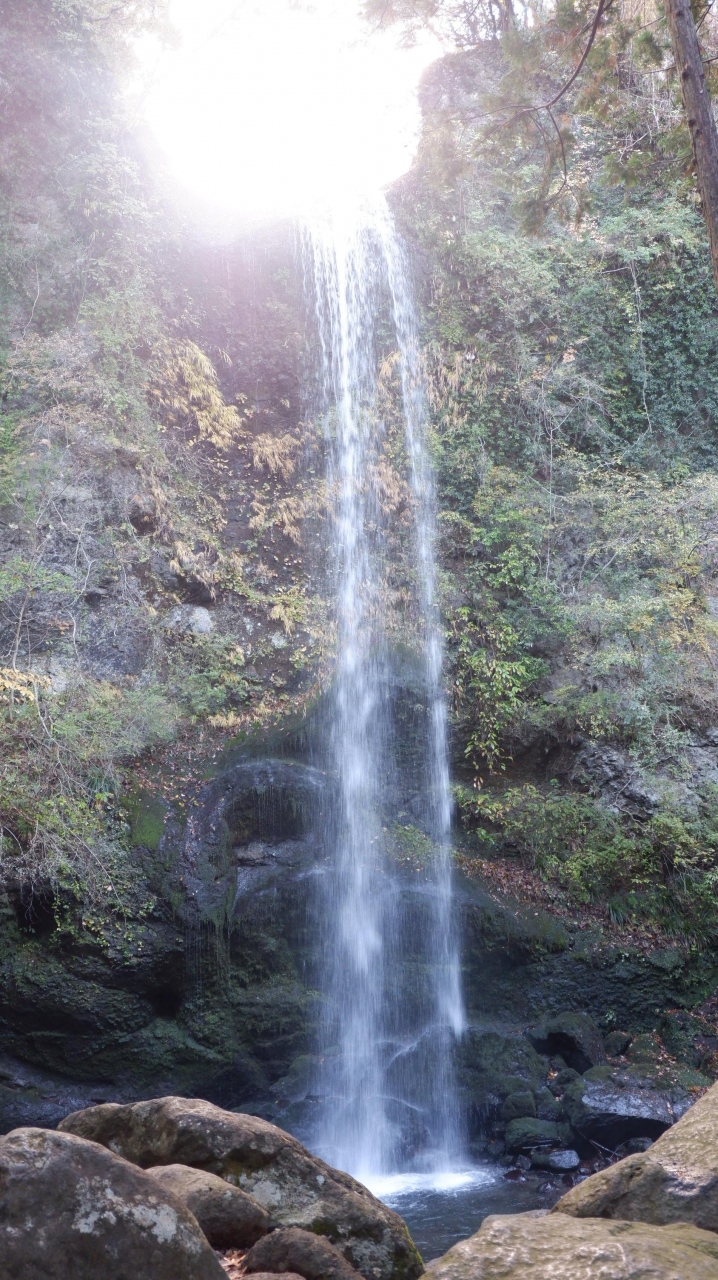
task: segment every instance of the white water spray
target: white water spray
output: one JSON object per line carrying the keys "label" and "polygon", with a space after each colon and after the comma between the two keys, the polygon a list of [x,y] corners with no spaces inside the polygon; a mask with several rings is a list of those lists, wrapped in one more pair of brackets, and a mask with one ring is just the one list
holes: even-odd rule
{"label": "white water spray", "polygon": [[[453,917],[449,839],[450,803],[445,704],[441,688],[442,645],[436,598],[434,486],[425,440],[426,404],[415,313],[405,257],[386,202],[380,197],[307,224],[304,237],[307,284],[321,352],[321,398],[328,429],[328,487],[335,500],[331,557],[336,586],[338,655],[331,719],[329,764],[337,776],[338,797],[329,838],[334,853],[327,894],[324,981],[328,1010],[325,1028],[326,1080],[332,1080],[318,1145],[332,1163],[368,1181],[422,1159],[425,1165],[446,1169],[459,1156],[460,1140],[452,1061],[453,1040],[463,1031],[464,1019]],[[411,548],[422,669],[419,680],[425,717],[417,737],[420,744],[414,811],[434,850],[419,893],[408,894],[386,853],[385,831],[406,788],[396,721],[396,661],[387,639],[385,586],[390,565],[389,534],[380,499],[378,477],[384,430],[377,409],[379,326],[388,309],[398,352],[407,472],[413,496],[414,521]]]}

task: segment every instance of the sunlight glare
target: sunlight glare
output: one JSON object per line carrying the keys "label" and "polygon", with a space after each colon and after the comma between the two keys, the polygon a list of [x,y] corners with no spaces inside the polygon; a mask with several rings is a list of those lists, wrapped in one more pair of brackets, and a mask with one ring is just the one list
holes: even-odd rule
{"label": "sunlight glare", "polygon": [[360,0],[261,0],[170,0],[170,18],[181,39],[178,48],[161,49],[149,39],[140,46],[144,83],[144,114],[173,176],[195,204],[249,218],[303,214],[336,200],[379,189],[408,170],[415,149],[419,118],[416,90],[422,70],[442,51],[430,38],[411,49],[400,49],[396,32],[368,32],[356,15]]}

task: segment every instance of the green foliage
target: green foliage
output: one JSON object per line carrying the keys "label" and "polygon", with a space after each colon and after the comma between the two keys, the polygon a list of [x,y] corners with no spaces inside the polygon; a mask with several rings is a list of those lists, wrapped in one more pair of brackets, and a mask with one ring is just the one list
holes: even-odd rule
{"label": "green foliage", "polygon": [[469,609],[461,609],[454,615],[453,624],[459,635],[456,657],[455,687],[457,694],[455,708],[458,716],[468,723],[468,737],[464,753],[478,769],[484,764],[492,771],[501,760],[504,768],[502,743],[507,730],[515,720],[528,692],[549,670],[545,662],[525,654],[514,656],[520,649],[516,632],[504,625],[492,626],[471,620]]}
{"label": "green foliage", "polygon": [[417,869],[421,869],[428,866],[435,854],[435,847],[429,837],[412,823],[393,823],[386,833],[388,851],[391,857],[401,864]]}
{"label": "green foliage", "polygon": [[55,741],[65,747],[75,763],[93,776],[101,790],[113,789],[113,773],[116,763],[139,755],[150,745],[168,741],[173,735],[177,717],[176,709],[156,685],[138,683],[132,688],[123,689],[108,682],[94,682],[85,686],[82,691],[63,698],[60,713],[47,716],[48,729]]}
{"label": "green foliage", "polygon": [[149,686],[123,690],[105,683],[81,681],[60,696],[44,696],[7,708],[0,720],[0,879],[4,882],[27,882],[53,886],[85,904],[104,902],[109,910],[123,912],[134,892],[131,869],[126,865],[125,826],[116,804],[123,761],[171,738],[177,718],[174,709],[160,690]]}
{"label": "green foliage", "polygon": [[247,699],[253,683],[245,674],[245,653],[232,637],[209,635],[185,636],[170,645],[174,686],[192,719],[199,720],[242,705]]}
{"label": "green foliage", "polygon": [[[679,100],[665,72],[666,35],[660,22],[641,31],[616,14],[605,21],[582,76],[554,113],[563,148],[550,122],[516,107],[545,99],[561,86],[585,38],[586,6],[560,6],[491,40],[445,58],[428,73],[423,92],[425,121],[418,165],[396,196],[399,210],[426,263],[426,346],[437,472],[451,706],[456,743],[474,788],[465,790],[461,804],[465,823],[504,852],[517,852],[574,899],[607,904],[614,919],[651,919],[680,934],[712,940],[717,933],[710,787],[695,772],[691,754],[718,717],[714,566],[718,449],[718,319],[705,232],[696,205]],[[656,797],[656,810],[642,816],[586,778],[587,795],[577,792],[570,759],[585,739],[611,747]],[[450,17],[454,5],[408,2],[387,7],[388,19],[417,23]],[[563,763],[551,788],[544,781],[559,756]]]}
{"label": "green foliage", "polygon": [[676,814],[659,814],[646,825],[638,823],[628,826],[589,795],[562,793],[557,786],[541,789],[528,783],[494,792],[460,786],[454,790],[462,818],[487,847],[498,846],[527,856],[544,878],[556,881],[574,902],[606,904],[615,922],[659,918],[668,931],[714,943],[718,938],[714,896],[718,880],[718,831],[712,818],[687,823]]}

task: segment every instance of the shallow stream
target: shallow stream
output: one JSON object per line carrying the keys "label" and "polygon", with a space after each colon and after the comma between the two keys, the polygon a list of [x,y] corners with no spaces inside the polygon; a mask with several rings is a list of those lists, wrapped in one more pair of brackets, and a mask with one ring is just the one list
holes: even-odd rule
{"label": "shallow stream", "polygon": [[406,1174],[392,1175],[371,1183],[370,1190],[403,1217],[425,1262],[441,1256],[456,1243],[478,1231],[484,1218],[492,1214],[507,1214],[550,1208],[567,1189],[557,1181],[548,1184],[545,1177],[511,1170],[508,1178],[505,1170],[495,1165],[487,1165],[462,1173],[436,1174]]}

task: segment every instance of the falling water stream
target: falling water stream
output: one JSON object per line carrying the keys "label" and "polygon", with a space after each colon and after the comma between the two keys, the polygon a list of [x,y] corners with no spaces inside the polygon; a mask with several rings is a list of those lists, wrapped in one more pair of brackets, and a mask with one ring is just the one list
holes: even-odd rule
{"label": "falling water stream", "polygon": [[[462,1137],[454,1080],[453,1049],[465,1026],[453,914],[449,840],[450,802],[445,705],[441,687],[442,649],[436,594],[434,485],[425,439],[426,405],[416,319],[405,255],[385,199],[377,197],[314,219],[305,226],[303,241],[309,310],[315,321],[320,370],[320,402],[328,442],[328,491],[334,503],[329,556],[336,602],[337,658],[328,737],[328,766],[336,779],[336,802],[327,823],[331,862],[325,879],[323,983],[326,999],[322,1052],[324,1105],[316,1145],[330,1162],[371,1184],[408,1169],[444,1174],[461,1161]],[[397,708],[406,684],[397,673],[397,651],[387,625],[393,530],[381,500],[381,455],[386,436],[378,401],[378,366],[388,347],[394,347],[404,429],[404,469],[412,504],[407,576],[413,584],[410,621],[413,655],[411,702],[420,708],[407,749]],[[386,834],[406,803],[428,850],[421,873],[410,885],[398,872]]]}

